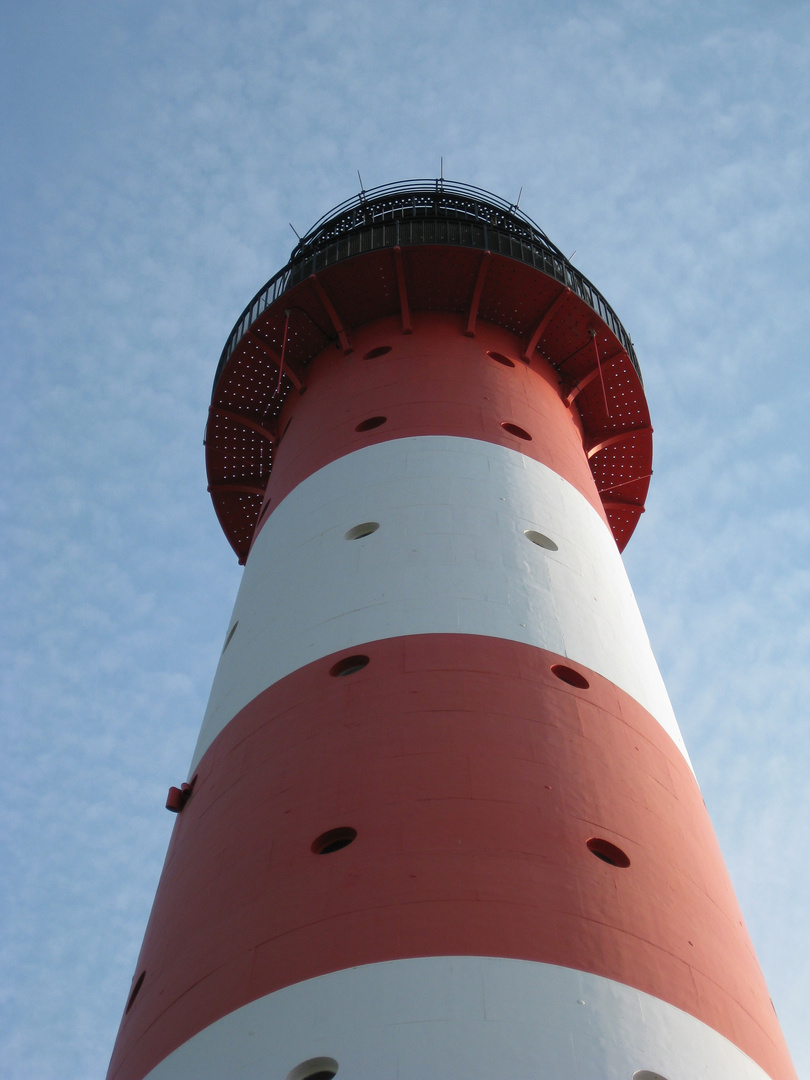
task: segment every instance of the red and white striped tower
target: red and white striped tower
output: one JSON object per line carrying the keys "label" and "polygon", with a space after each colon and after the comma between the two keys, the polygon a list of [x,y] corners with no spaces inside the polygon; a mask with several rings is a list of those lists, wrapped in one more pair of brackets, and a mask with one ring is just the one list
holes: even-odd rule
{"label": "red and white striped tower", "polygon": [[245,570],[186,786],[169,793],[178,816],[110,1068],[110,1080],[458,1080],[789,1080],[794,1072],[620,558],[642,510],[651,471],[651,426],[630,338],[602,296],[518,208],[473,188],[432,180],[364,192],[321,219],[243,313],[227,344],[217,371],[207,432],[207,469],[217,515]]}

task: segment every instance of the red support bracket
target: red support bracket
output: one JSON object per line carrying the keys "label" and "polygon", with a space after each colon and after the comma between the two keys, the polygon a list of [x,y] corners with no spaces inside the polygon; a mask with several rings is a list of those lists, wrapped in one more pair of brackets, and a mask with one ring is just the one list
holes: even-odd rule
{"label": "red support bracket", "polygon": [[[575,399],[592,381],[600,376],[600,366],[598,363],[589,373],[578,381],[566,396],[565,401],[566,405],[570,406]],[[624,350],[620,349],[602,361],[601,366],[602,371],[617,359],[625,354]]]}
{"label": "red support bracket", "polygon": [[271,445],[275,445],[277,438],[275,434],[269,430],[257,420],[245,416],[236,412],[216,406],[209,406],[209,415],[215,415],[234,422],[255,432],[267,440]]}
{"label": "red support bracket", "polygon": [[479,268],[468,317],[465,336],[474,337],[478,310],[483,289],[488,270],[491,263],[491,252],[487,249],[483,254]]}
{"label": "red support bracket", "polygon": [[648,425],[644,426],[625,430],[600,439],[589,446],[586,451],[588,460],[589,460],[602,450],[617,443],[637,434],[652,434],[653,429]]}
{"label": "red support bracket", "polygon": [[325,310],[339,339],[345,355],[353,351],[346,332],[340,320],[333,304],[316,275],[312,274],[308,279]]}
{"label": "red support bracket", "polygon": [[614,510],[631,510],[641,514],[645,512],[645,506],[625,500],[617,499],[607,501],[603,500],[602,504],[605,511]]}
{"label": "red support bracket", "polygon": [[393,251],[399,296],[403,334],[411,334],[413,330],[409,305],[407,293],[401,249],[399,246],[394,246]]}
{"label": "red support bracket", "polygon": [[529,362],[542,335],[559,307],[570,292],[568,287],[564,286],[541,318],[534,330],[524,350],[523,359]]}
{"label": "red support bracket", "polygon": [[239,494],[252,494],[264,496],[267,489],[256,481],[245,481],[237,480],[235,481],[228,481],[216,482],[208,485],[207,491],[212,494],[230,493]]}

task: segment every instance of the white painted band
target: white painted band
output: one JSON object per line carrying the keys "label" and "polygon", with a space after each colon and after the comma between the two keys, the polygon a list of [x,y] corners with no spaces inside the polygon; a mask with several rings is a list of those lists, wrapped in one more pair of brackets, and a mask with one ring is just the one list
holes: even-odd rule
{"label": "white painted band", "polygon": [[[289,673],[321,657],[381,638],[437,633],[477,634],[524,642],[561,654],[605,677],[637,700],[664,728],[689,760],[617,547],[607,527],[584,497],[551,469],[508,448],[477,440],[430,436],[383,442],[337,459],[302,482],[269,516],[249,556],[230,625],[239,624],[220,660],[194,758],[194,765],[229,720],[259,693]],[[359,539],[343,539],[348,530],[367,521],[379,522],[379,530]],[[526,529],[547,535],[559,548],[553,552],[528,541]]]}
{"label": "white painted band", "polygon": [[570,969],[525,961],[485,957],[428,957],[361,966],[312,979],[267,995],[225,1016],[183,1044],[148,1074],[147,1080],[286,1080],[302,1062],[329,1058],[338,1064],[337,1080],[442,1080],[456,1077],[474,1080],[628,1080],[645,1071],[664,1080],[768,1080],[764,1071],[727,1039],[689,1014],[624,984]]}

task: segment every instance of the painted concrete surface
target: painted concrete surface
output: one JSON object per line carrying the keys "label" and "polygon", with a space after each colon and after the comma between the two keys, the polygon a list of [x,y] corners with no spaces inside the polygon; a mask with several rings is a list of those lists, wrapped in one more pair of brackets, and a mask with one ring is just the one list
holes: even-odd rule
{"label": "painted concrete surface", "polygon": [[[238,710],[278,679],[314,660],[365,641],[416,634],[459,633],[499,637],[535,645],[567,657],[604,676],[632,696],[658,720],[685,756],[684,745],[619,553],[607,526],[584,497],[551,469],[508,448],[468,439],[424,437],[375,444],[336,460],[302,482],[270,516],[257,539],[245,570],[229,629],[238,624],[220,660],[191,768]],[[344,540],[346,532],[368,520],[379,523],[379,530],[359,540]],[[554,552],[527,540],[525,530],[542,532],[558,547]]]}
{"label": "painted concrete surface", "polygon": [[224,1017],[185,1043],[148,1074],[148,1080],[223,1080],[286,1080],[302,1062],[324,1057],[338,1063],[337,1080],[435,1080],[454,1077],[477,1080],[630,1080],[644,1069],[666,1080],[766,1080],[766,1073],[727,1040],[688,1014],[620,983],[561,967],[492,957],[431,957],[362,966],[309,980],[268,995]]}
{"label": "painted concrete surface", "polygon": [[[123,1020],[111,1065],[110,1080],[138,1080],[196,1033],[253,1000],[331,972],[410,957],[497,956],[580,970],[634,987],[703,1021],[775,1076],[790,1077],[783,1040],[694,775],[666,731],[630,695],[578,664],[579,685],[558,678],[559,655],[503,638],[432,634],[381,639],[362,646],[369,662],[343,678],[331,674],[348,656],[337,653],[298,669],[257,696],[225,727],[198,765],[192,797],[178,816],[135,974],[145,976],[136,1001]],[[351,842],[328,855],[320,854],[323,835],[349,828]]]}

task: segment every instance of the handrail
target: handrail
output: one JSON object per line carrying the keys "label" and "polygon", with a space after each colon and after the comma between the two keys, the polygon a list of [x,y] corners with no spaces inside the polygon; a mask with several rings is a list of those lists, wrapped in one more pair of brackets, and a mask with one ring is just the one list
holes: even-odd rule
{"label": "handrail", "polygon": [[491,251],[527,263],[564,284],[594,310],[619,339],[641,380],[641,374],[632,341],[610,305],[590,281],[578,271],[532,220],[514,205],[486,191],[465,184],[440,179],[402,181],[368,190],[348,199],[320,218],[294,248],[287,264],[260,289],[240,315],[223,349],[214,380],[214,392],[227,360],[253,323],[287,290],[314,273],[354,255],[383,248],[428,244],[471,247]]}
{"label": "handrail", "polygon": [[561,257],[562,253],[531,218],[512,204],[493,194],[467,184],[442,179],[402,181],[362,191],[322,216],[301,240],[289,257],[291,262],[302,256],[315,246],[321,246],[324,234],[331,237],[348,223],[350,228],[367,224],[370,216],[377,224],[389,213],[421,207],[432,210],[436,216],[447,216],[451,213],[466,213],[469,217],[496,225],[499,218],[507,219],[513,227],[522,225],[526,235],[538,236],[550,250]]}

